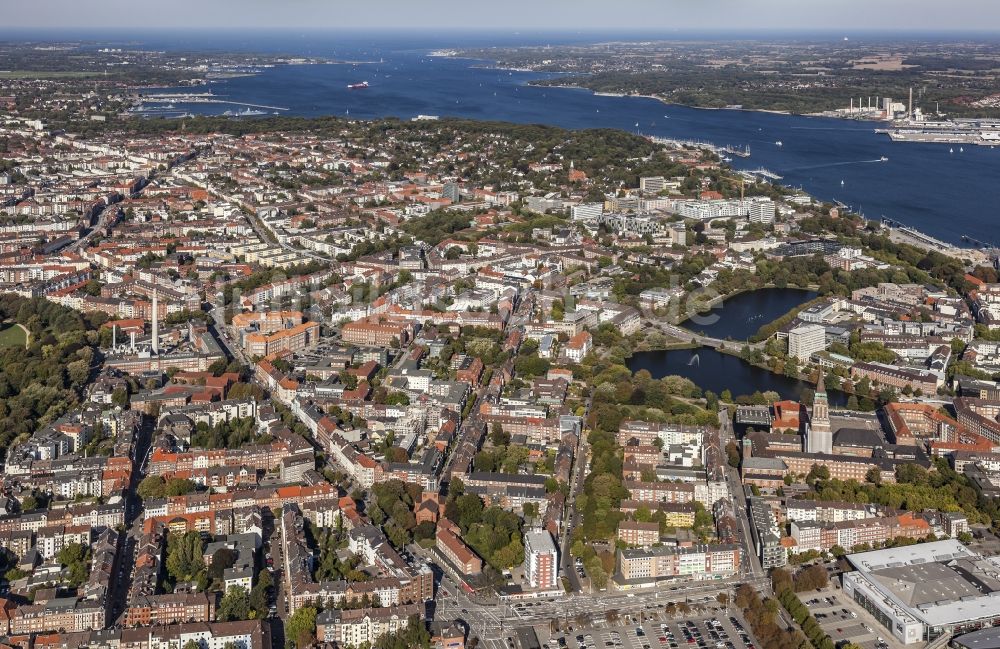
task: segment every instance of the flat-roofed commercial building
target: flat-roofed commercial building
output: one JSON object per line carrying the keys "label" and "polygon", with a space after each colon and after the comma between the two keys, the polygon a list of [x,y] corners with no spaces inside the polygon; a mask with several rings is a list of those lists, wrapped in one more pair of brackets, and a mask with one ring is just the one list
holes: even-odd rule
{"label": "flat-roofed commercial building", "polygon": [[902,644],[915,644],[929,641],[946,634],[957,634],[1000,623],[1000,557],[981,557],[955,539],[933,542],[848,555],[847,559],[857,570],[843,575],[843,591],[867,610]]}

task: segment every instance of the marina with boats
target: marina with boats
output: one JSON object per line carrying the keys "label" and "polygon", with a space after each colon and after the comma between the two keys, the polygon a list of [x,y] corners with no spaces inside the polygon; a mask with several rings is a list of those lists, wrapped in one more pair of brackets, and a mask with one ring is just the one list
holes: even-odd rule
{"label": "marina with boats", "polygon": [[217,95],[208,90],[207,92],[163,92],[135,95],[130,113],[145,116],[171,116],[185,114],[184,110],[176,107],[182,104],[217,104],[229,106],[241,107],[242,110],[228,109],[221,115],[234,117],[253,116],[262,116],[270,113],[277,114],[290,110],[285,107],[249,103],[231,100],[222,95]]}
{"label": "marina with boats", "polygon": [[696,140],[683,140],[653,136],[647,136],[647,139],[655,143],[671,146],[678,146],[711,151],[717,155],[725,162],[730,162],[732,157],[736,157],[745,159],[751,157],[751,150],[749,145],[742,147],[737,147],[730,144],[723,146],[719,146],[713,143]]}
{"label": "marina with boats", "polygon": [[735,147],[731,145],[727,145],[720,150],[727,155],[743,158],[749,158],[751,154],[750,147],[748,144],[743,148]]}
{"label": "marina with boats", "polygon": [[[750,158],[750,148],[748,144],[744,149],[735,148],[731,145],[721,147],[714,144],[700,141],[681,140],[652,136],[648,136],[649,140],[655,143],[673,146],[680,146],[711,151],[719,156],[725,162],[732,161],[725,154],[735,155],[741,158]],[[752,182],[762,179],[770,181],[779,181],[783,179],[781,175],[762,167],[751,170],[739,170],[739,174]]]}

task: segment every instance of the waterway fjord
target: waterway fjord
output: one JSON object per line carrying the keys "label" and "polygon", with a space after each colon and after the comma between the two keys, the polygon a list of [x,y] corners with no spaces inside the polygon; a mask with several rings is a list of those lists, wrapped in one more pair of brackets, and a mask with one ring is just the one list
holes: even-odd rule
{"label": "waterway fjord", "polygon": [[[334,115],[365,119],[393,116],[408,119],[420,114],[555,125],[574,129],[608,127],[664,137],[752,147],[750,159],[734,159],[733,166],[746,169],[764,167],[783,176],[783,184],[799,187],[820,199],[846,203],[870,218],[890,217],[952,243],[961,244],[963,234],[988,243],[998,239],[996,205],[1000,204],[1000,149],[971,146],[960,148],[936,144],[896,143],[874,132],[877,123],[733,110],[705,110],[664,104],[658,100],[635,97],[598,96],[586,90],[531,86],[529,82],[550,75],[493,69],[490,61],[428,56],[436,48],[490,46],[499,43],[482,34],[461,40],[454,35],[401,38],[376,33],[348,40],[316,35],[275,34],[234,41],[208,35],[155,42],[157,48],[213,51],[232,48],[360,61],[333,65],[279,65],[255,75],[211,82],[209,90],[234,101],[289,108],[281,114],[305,116]],[[216,115],[234,107],[221,104],[182,104],[185,111]],[[367,90],[348,90],[347,85],[368,80]],[[538,44],[558,42],[558,37],[535,36]]]}

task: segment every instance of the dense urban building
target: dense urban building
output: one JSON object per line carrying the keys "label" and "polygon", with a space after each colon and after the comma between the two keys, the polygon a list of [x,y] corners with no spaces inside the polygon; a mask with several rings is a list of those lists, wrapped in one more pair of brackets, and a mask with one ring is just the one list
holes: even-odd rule
{"label": "dense urban building", "polygon": [[[665,613],[720,594],[733,635],[747,646],[787,645],[759,623],[747,587],[796,615],[794,603],[767,580],[789,571],[797,587],[810,567],[847,553],[843,609],[874,618],[880,632],[908,646],[1000,622],[992,602],[1000,567],[967,545],[988,531],[1000,483],[1000,343],[995,342],[1000,289],[990,251],[947,248],[774,183],[774,172],[737,170],[728,162],[751,151],[598,129],[568,130],[419,116],[412,120],[288,119],[213,90],[229,81],[335,61],[316,56],[174,52],[155,48],[66,44],[0,47],[0,60],[38,64],[45,73],[0,75],[0,422],[5,463],[0,478],[0,539],[5,567],[0,612],[0,645],[30,649],[263,649],[274,646],[538,646],[539,620],[552,621],[547,646],[568,642],[564,621],[573,616],[587,647],[591,623]],[[809,288],[816,294],[787,314],[752,314],[753,331],[722,341],[685,319],[732,295],[775,287]],[[812,386],[793,398],[722,376],[711,391],[693,381],[708,350]],[[644,353],[692,346],[681,376],[639,368]],[[749,46],[755,55],[716,58],[702,73],[752,60],[767,69],[781,57]],[[642,57],[627,55],[596,76],[636,73]],[[594,63],[553,57],[546,72],[573,73]],[[814,82],[804,75],[781,92],[804,92]],[[937,58],[923,56],[900,67],[918,68]],[[358,80],[347,91],[379,93]],[[901,113],[885,99],[885,117]]]}

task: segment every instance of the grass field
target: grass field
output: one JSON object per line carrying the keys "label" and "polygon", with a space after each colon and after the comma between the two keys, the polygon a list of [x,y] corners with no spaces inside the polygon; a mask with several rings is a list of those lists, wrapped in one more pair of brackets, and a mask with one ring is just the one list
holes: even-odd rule
{"label": "grass field", "polygon": [[0,348],[7,347],[25,347],[27,342],[26,334],[24,330],[15,324],[5,324],[0,324]]}

